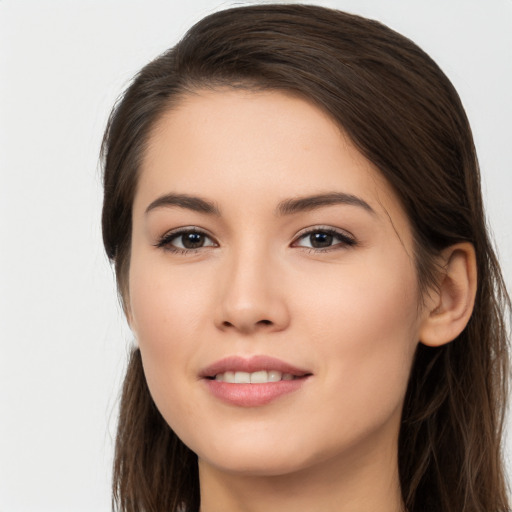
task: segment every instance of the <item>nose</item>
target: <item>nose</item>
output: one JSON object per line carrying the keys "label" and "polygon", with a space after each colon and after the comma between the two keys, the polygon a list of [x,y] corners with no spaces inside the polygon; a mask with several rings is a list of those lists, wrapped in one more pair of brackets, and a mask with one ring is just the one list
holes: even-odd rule
{"label": "nose", "polygon": [[219,273],[219,296],[215,319],[216,327],[223,331],[231,331],[246,335],[258,332],[277,332],[288,328],[290,317],[286,299],[286,290],[279,278],[280,274],[279,266],[270,256],[261,250],[251,249],[233,255],[225,261],[225,271]]}

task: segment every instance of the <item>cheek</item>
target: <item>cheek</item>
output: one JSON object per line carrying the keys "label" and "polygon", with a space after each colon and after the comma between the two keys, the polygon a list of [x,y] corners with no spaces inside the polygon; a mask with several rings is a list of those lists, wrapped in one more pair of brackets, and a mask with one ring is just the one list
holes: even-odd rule
{"label": "cheek", "polygon": [[400,250],[384,251],[375,254],[371,253],[360,257],[357,253],[346,265],[340,265],[334,268],[321,269],[315,272],[303,272],[300,280],[302,292],[291,295],[301,304],[297,307],[308,313],[301,315],[307,322],[311,322],[319,333],[326,331],[331,333],[338,332],[341,338],[348,342],[358,340],[358,347],[361,343],[378,346],[391,336],[388,342],[399,341],[401,333],[415,331],[419,317],[419,293],[414,263]]}
{"label": "cheek", "polygon": [[382,421],[400,407],[406,390],[412,360],[417,344],[418,318],[418,296],[415,271],[409,260],[403,260],[399,266],[385,264],[385,260],[381,260],[379,265],[363,265],[359,268],[351,267],[350,272],[340,272],[337,278],[327,281],[321,291],[318,287],[318,279],[310,282],[309,300],[300,307],[309,313],[303,327],[316,351],[325,388],[333,391],[330,397],[334,421],[352,422],[352,428],[359,429],[363,422]]}
{"label": "cheek", "polygon": [[171,272],[157,263],[135,254],[132,258],[129,276],[131,319],[131,327],[141,352],[145,376],[151,394],[155,403],[164,417],[169,418],[169,404],[180,404],[178,412],[180,416],[187,417],[192,413],[189,402],[181,400],[183,394],[183,373],[191,372],[191,356],[193,348],[189,340],[198,329],[198,301],[203,295],[192,284],[184,286],[179,277],[179,273]]}
{"label": "cheek", "polygon": [[197,368],[194,362],[200,340],[204,340],[204,326],[212,311],[213,274],[200,266],[195,266],[193,273],[186,265],[171,267],[165,259],[151,257],[142,252],[133,254],[129,276],[131,314],[132,318],[131,327],[141,351],[146,378],[156,404],[175,403],[174,399],[179,397],[183,382],[189,378],[195,381]]}
{"label": "cheek", "polygon": [[130,288],[130,303],[132,319],[132,328],[140,343],[154,346],[162,350],[167,346],[174,350],[176,342],[185,334],[193,332],[198,326],[202,312],[206,307],[209,285],[204,276],[196,271],[192,277],[188,271],[173,269],[167,265],[152,261],[146,264],[143,258],[134,257],[132,261],[129,284]]}

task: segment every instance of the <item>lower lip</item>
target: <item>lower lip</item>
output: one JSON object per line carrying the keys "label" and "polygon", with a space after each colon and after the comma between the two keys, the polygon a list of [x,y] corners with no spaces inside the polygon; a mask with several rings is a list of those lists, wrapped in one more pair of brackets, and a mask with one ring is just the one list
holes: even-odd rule
{"label": "lower lip", "polygon": [[230,383],[208,379],[204,379],[210,392],[217,398],[229,404],[241,407],[255,407],[265,405],[283,396],[300,389],[308,377],[302,377],[297,379],[266,383],[254,384],[242,384]]}

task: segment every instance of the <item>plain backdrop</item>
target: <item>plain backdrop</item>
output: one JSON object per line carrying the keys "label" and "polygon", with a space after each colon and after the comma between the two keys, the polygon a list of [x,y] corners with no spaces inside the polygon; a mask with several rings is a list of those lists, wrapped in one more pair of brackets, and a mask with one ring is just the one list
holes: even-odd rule
{"label": "plain backdrop", "polygon": [[[0,0],[0,512],[51,512],[110,511],[110,474],[119,390],[131,336],[125,324],[116,296],[113,274],[103,252],[100,229],[101,187],[98,152],[109,110],[138,68],[175,43],[191,24],[210,12],[246,2],[146,0],[90,0],[84,1]],[[438,62],[459,91],[471,122],[481,163],[487,211],[509,287],[512,283],[512,129],[512,0],[334,0],[318,3],[375,18],[413,39]]]}

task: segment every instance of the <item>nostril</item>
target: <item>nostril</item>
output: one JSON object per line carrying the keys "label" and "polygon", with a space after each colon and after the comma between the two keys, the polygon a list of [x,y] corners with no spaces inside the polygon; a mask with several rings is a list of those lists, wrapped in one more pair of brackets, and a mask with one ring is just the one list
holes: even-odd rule
{"label": "nostril", "polygon": [[279,329],[279,322],[272,320],[268,317],[266,319],[264,315],[258,316],[250,314],[246,314],[242,313],[231,315],[231,318],[227,315],[216,324],[218,328],[227,332],[230,331],[237,331],[245,333],[250,333],[258,331],[261,329],[266,331],[269,330]]}
{"label": "nostril", "polygon": [[[255,323],[258,325],[272,325],[273,323],[272,321],[264,319],[257,322]],[[234,324],[228,321],[223,321],[222,324],[225,327],[234,327]]]}

